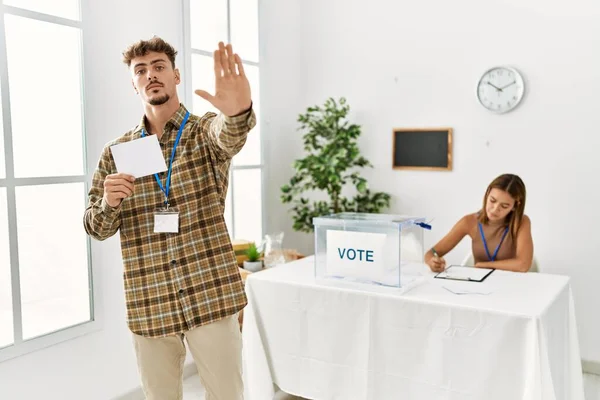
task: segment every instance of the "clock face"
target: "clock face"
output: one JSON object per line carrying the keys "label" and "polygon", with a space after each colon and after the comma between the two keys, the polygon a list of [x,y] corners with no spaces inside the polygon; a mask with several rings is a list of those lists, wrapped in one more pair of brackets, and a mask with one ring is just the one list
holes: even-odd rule
{"label": "clock face", "polygon": [[497,67],[489,70],[484,73],[478,84],[477,91],[477,97],[482,106],[496,113],[504,113],[512,110],[521,102],[524,92],[524,82],[519,72],[513,68],[505,67]]}

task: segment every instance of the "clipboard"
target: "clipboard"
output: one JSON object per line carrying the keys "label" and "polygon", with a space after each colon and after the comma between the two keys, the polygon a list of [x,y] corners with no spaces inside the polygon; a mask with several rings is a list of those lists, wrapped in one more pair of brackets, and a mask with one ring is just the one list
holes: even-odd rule
{"label": "clipboard", "polygon": [[[495,268],[479,268],[455,265],[452,265],[445,269],[447,270],[441,272],[434,276],[434,278],[441,279],[462,281],[471,282],[483,282],[491,273],[495,271]],[[454,271],[451,270],[454,268]]]}

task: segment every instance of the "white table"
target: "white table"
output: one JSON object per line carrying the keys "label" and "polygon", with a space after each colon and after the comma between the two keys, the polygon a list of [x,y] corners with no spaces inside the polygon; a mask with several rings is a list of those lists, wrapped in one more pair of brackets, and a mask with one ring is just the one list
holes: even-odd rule
{"label": "white table", "polygon": [[[250,275],[245,283],[249,301],[244,313],[243,337],[245,400],[271,400],[274,394],[273,382],[286,392],[311,399],[378,400],[394,399],[455,400],[583,400],[582,372],[572,296],[568,277],[545,274],[494,271],[483,283],[437,280],[424,264],[406,273],[422,276],[412,287],[398,289],[333,281],[324,284],[313,277],[313,257],[307,258]],[[489,294],[455,294],[446,289],[458,291],[465,288]]]}

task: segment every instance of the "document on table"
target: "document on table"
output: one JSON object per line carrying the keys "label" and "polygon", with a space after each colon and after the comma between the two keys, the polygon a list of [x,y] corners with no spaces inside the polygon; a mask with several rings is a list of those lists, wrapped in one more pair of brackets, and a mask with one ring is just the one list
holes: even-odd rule
{"label": "document on table", "polygon": [[118,172],[128,174],[138,178],[166,171],[167,169],[166,163],[156,135],[151,135],[141,138],[111,146],[111,150],[116,167]]}
{"label": "document on table", "polygon": [[[471,294],[478,295],[488,295],[492,293],[490,290],[478,290],[470,289],[463,287],[442,286],[442,288],[454,294],[459,295],[467,295]],[[471,288],[481,288],[481,286],[471,286]]]}
{"label": "document on table", "polygon": [[494,270],[490,268],[482,268],[468,267],[455,265],[451,265],[444,271],[436,275],[435,278],[443,279],[456,280],[466,281],[473,282],[481,282],[487,278]]}

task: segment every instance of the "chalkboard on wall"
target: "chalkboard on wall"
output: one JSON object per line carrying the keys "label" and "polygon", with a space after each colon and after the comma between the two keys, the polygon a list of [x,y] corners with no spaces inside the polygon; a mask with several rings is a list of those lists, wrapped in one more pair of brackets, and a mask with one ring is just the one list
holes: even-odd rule
{"label": "chalkboard on wall", "polygon": [[417,128],[413,129],[403,128],[397,128],[393,130],[393,169],[400,169],[429,170],[452,170],[452,128]]}

